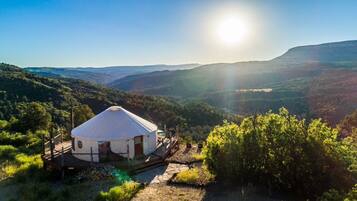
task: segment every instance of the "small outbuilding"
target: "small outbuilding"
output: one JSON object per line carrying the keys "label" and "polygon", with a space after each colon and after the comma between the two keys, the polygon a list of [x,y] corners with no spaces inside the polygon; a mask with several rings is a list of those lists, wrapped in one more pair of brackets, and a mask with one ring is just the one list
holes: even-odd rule
{"label": "small outbuilding", "polygon": [[72,130],[71,134],[72,138],[72,153],[76,158],[87,161],[99,162],[106,158],[109,154],[114,154],[131,159],[137,157],[150,154],[156,150],[157,142],[157,135],[158,127],[154,124],[118,106],[112,106]]}

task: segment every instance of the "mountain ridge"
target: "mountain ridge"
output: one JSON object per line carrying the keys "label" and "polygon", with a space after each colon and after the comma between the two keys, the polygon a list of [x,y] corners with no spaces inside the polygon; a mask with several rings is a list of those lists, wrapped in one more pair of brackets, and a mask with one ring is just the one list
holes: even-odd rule
{"label": "mountain ridge", "polygon": [[[240,114],[248,114],[258,112],[267,112],[271,107],[275,110],[283,106],[287,106],[289,110],[296,114],[304,116],[322,117],[334,124],[350,110],[357,108],[357,93],[352,86],[357,86],[357,40],[291,48],[285,53],[280,56],[268,61],[254,61],[230,63],[224,63],[203,65],[193,69],[176,71],[154,72],[138,75],[131,75],[109,83],[110,87],[141,94],[168,96],[184,99],[198,99],[203,100],[214,106]],[[260,89],[262,88],[271,88],[272,92],[268,93],[258,92],[249,92],[249,89]],[[342,83],[340,79],[346,79],[344,83],[345,89],[339,93],[340,86],[332,83]],[[323,94],[315,94],[310,92],[324,89],[324,85],[329,89]],[[326,85],[326,80],[330,80],[332,84]],[[337,75],[339,79],[335,80],[333,75]],[[242,89],[248,92],[238,92]]]}

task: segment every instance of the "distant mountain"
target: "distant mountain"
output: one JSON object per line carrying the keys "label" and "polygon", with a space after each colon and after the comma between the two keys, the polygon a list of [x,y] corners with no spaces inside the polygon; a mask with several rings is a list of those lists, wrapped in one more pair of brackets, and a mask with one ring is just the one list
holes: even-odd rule
{"label": "distant mountain", "polygon": [[[222,123],[224,119],[236,118],[232,115],[205,104],[182,104],[168,98],[142,95],[132,94],[125,92],[107,88],[99,85],[75,79],[63,78],[49,78],[35,75],[15,66],[7,64],[0,63],[0,119],[9,119],[13,116],[17,116],[17,108],[22,104],[34,101],[46,104],[46,108],[51,114],[55,123],[65,126],[69,121],[69,114],[70,106],[72,102],[76,105],[87,104],[96,114],[110,106],[115,105],[119,105],[149,120],[161,125],[165,124],[169,127],[182,126],[211,126]],[[198,114],[203,116],[195,118]]]}
{"label": "distant mountain", "polygon": [[281,56],[272,60],[274,61],[288,63],[299,63],[303,62],[308,63],[318,62],[319,63],[340,65],[347,66],[352,65],[350,66],[355,66],[357,63],[357,40],[353,41],[346,41],[340,42],[328,43],[317,45],[312,45],[295,47],[289,50]]}
{"label": "distant mountain", "polygon": [[[297,47],[291,49],[281,56],[269,61],[263,61],[228,63],[203,65],[193,69],[185,70],[154,72],[144,74],[128,76],[108,84],[110,87],[143,94],[170,96],[183,99],[196,99],[203,100],[215,106],[241,114],[249,114],[268,111],[270,109],[276,110],[283,105],[296,114],[306,117],[322,117],[334,124],[346,114],[357,108],[357,71],[357,41],[345,41],[316,45]],[[259,90],[266,88],[270,90]]]}
{"label": "distant mountain", "polygon": [[171,65],[163,65],[158,65],[134,66],[121,66],[99,67],[63,67],[59,68],[55,67],[28,67],[24,69],[29,72],[43,76],[48,77],[74,78],[101,84],[106,84],[126,76],[157,71],[169,70],[190,69],[199,66],[199,64],[193,64]]}

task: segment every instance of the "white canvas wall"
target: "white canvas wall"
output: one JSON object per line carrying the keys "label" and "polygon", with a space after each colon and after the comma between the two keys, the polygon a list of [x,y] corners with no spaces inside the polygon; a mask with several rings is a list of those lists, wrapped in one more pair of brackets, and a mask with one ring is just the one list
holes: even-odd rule
{"label": "white canvas wall", "polygon": [[127,151],[127,145],[129,145],[129,158],[133,158],[134,156],[134,143],[133,139],[127,139],[129,140],[112,141],[110,141],[111,151],[115,153],[117,153],[124,157],[127,157],[127,154],[119,154],[122,153],[126,153]]}
{"label": "white canvas wall", "polygon": [[147,155],[153,152],[154,150],[155,152],[157,141],[156,131],[154,132],[153,132],[148,135],[144,135],[143,138],[143,144],[144,142],[143,146],[144,154]]}
{"label": "white canvas wall", "polygon": [[[72,149],[72,152],[75,157],[79,159],[87,161],[91,161],[91,155],[90,157],[91,148],[92,146],[92,152],[94,153],[98,153],[98,145],[96,141],[92,141],[84,139],[76,138],[75,139],[75,150]],[[93,157],[93,162],[99,162],[99,158],[98,155],[94,154]],[[82,141],[82,148],[79,148],[78,146],[78,142],[79,140]],[[74,153],[90,153],[87,155],[77,155]]]}
{"label": "white canvas wall", "polygon": [[[87,161],[91,161],[91,157],[89,154],[87,155],[76,155],[75,153],[90,153],[90,148],[92,147],[93,154],[94,153],[98,153],[98,145],[97,141],[93,141],[85,139],[77,138],[75,138],[75,150],[72,150],[74,156],[79,159]],[[127,157],[127,154],[121,154],[127,152],[127,145],[129,145],[129,158],[134,158],[135,154],[134,139],[129,139],[127,140],[120,140],[110,141],[110,147],[112,152],[120,154],[124,157]],[[143,151],[145,155],[147,155],[151,153],[156,150],[157,140],[156,131],[144,136],[143,137]],[[99,162],[99,156],[94,154],[93,157],[93,162]],[[82,141],[82,148],[78,148],[78,140]]]}

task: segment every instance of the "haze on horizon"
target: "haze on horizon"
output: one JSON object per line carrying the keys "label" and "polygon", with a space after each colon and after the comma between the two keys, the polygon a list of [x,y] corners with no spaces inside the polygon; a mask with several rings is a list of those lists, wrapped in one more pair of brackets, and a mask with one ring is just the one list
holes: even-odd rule
{"label": "haze on horizon", "polygon": [[286,1],[280,0],[252,1],[192,1],[186,0],[178,1],[150,0],[140,1],[119,1],[111,0],[101,1],[97,0],[91,1],[51,0],[47,1],[31,0],[0,0],[0,61],[21,66],[93,66],[134,65],[165,64],[235,62],[240,61],[271,59],[282,54],[290,48],[296,46],[357,39],[357,29],[355,25],[357,2],[352,0],[341,1],[306,0]]}

